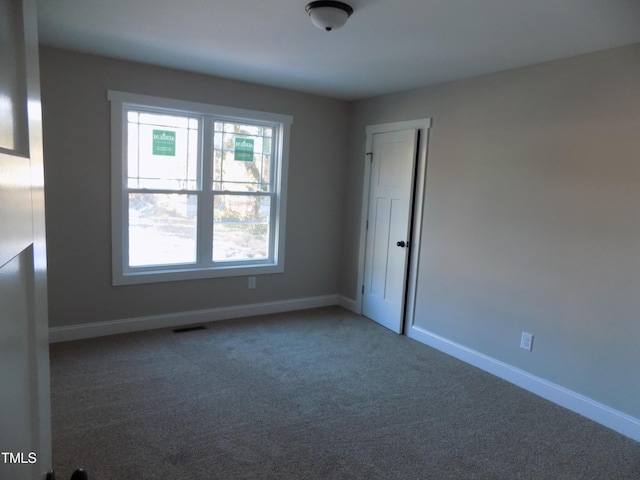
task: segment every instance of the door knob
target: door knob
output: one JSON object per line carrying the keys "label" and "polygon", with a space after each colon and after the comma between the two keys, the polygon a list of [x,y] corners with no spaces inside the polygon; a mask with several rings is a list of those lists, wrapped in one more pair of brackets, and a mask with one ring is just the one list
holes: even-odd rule
{"label": "door knob", "polygon": [[[80,468],[73,472],[73,473],[70,480],[88,480],[88,476],[86,472],[81,468]],[[51,471],[46,474],[45,480],[56,480],[56,476],[54,471]]]}
{"label": "door knob", "polygon": [[404,242],[406,241],[399,241],[395,244],[399,247],[405,248],[404,247],[408,245]]}

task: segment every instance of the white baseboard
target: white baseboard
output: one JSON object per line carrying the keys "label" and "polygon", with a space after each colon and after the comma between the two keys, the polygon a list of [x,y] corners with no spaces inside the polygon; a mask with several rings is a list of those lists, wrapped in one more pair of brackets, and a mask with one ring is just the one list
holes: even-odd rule
{"label": "white baseboard", "polygon": [[338,295],[322,296],[252,304],[175,313],[140,317],[59,327],[53,327],[49,329],[49,343],[55,343],[153,329],[175,327],[237,318],[299,310],[335,305],[340,305],[346,308],[344,298]]}
{"label": "white baseboard", "polygon": [[414,326],[408,331],[408,336],[418,341],[490,373],[552,402],[579,414],[635,440],[640,442],[640,420],[616,410],[582,395],[517,368],[418,327]]}
{"label": "white baseboard", "polygon": [[346,296],[339,295],[338,298],[338,305],[352,312],[357,314],[361,314],[361,312],[359,308],[358,307],[356,300],[345,297]]}

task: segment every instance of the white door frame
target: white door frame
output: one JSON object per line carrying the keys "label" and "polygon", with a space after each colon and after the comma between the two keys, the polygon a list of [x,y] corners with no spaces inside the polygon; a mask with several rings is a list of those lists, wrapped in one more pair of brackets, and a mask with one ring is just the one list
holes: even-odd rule
{"label": "white door frame", "polygon": [[367,224],[370,188],[371,168],[370,155],[374,134],[411,129],[419,129],[419,142],[417,150],[417,159],[414,194],[412,202],[411,227],[411,234],[409,254],[406,300],[404,308],[404,331],[406,332],[413,322],[417,281],[417,274],[421,235],[421,230],[425,189],[428,140],[428,135],[431,124],[431,118],[381,124],[366,126],[366,152],[364,160],[363,192],[362,201],[360,234],[356,304],[357,313],[362,314],[363,308],[363,297],[365,254],[367,235]]}

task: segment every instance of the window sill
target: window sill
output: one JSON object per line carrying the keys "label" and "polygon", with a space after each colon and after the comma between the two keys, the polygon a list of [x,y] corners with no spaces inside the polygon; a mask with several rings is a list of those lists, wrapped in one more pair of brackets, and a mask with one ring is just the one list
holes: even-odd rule
{"label": "window sill", "polygon": [[190,280],[250,276],[267,274],[284,273],[284,266],[281,261],[279,264],[252,265],[243,266],[200,268],[174,269],[168,268],[163,270],[122,272],[114,272],[112,282],[113,286],[157,283]]}

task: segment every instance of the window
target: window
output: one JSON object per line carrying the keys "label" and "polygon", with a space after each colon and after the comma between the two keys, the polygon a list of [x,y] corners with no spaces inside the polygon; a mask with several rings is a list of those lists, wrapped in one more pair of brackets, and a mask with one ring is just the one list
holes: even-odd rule
{"label": "window", "polygon": [[112,122],[112,214],[113,280],[114,285],[284,272],[284,244],[288,139],[292,116],[251,111],[110,91]]}

